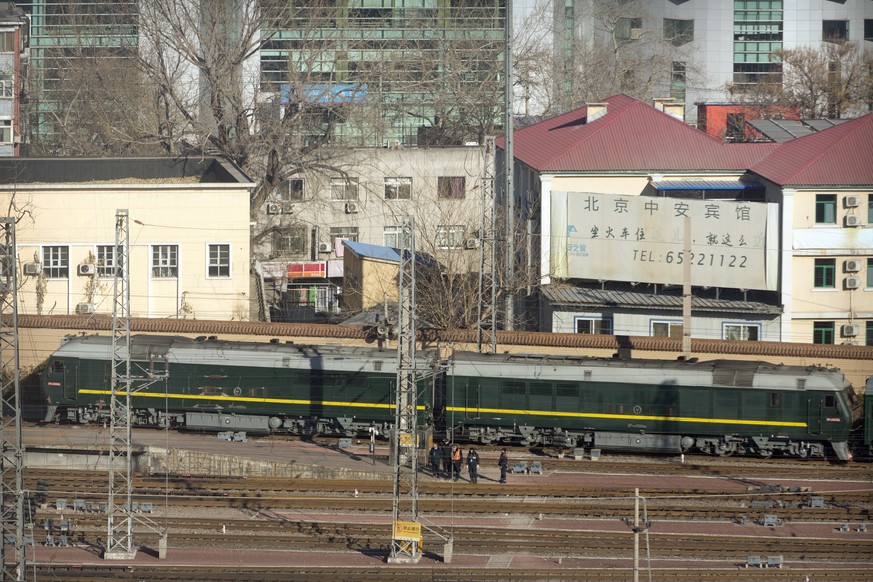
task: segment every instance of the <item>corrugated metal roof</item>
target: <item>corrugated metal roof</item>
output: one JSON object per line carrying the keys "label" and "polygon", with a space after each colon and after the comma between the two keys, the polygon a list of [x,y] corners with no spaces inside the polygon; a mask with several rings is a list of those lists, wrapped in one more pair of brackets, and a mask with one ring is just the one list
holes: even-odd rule
{"label": "corrugated metal roof", "polygon": [[749,169],[782,186],[873,186],[873,113],[862,117],[813,134],[780,144],[775,152],[766,159]]}
{"label": "corrugated metal roof", "polygon": [[[633,292],[589,289],[559,285],[544,285],[542,289],[543,295],[552,303],[564,305],[575,305],[591,307],[617,307],[630,309],[681,310],[683,298],[679,296],[661,295]],[[692,308],[696,311],[721,312],[737,312],[778,315],[782,313],[781,307],[758,302],[738,301],[692,297]]]}
{"label": "corrugated metal roof", "polygon": [[653,181],[652,186],[657,190],[735,190],[756,189],[764,187],[760,183],[754,182],[742,181],[738,180],[712,180],[708,181],[700,180],[683,180]]}
{"label": "corrugated metal roof", "polygon": [[[647,104],[624,95],[616,95],[605,100],[607,113],[589,123],[586,106],[518,130],[514,134],[514,156],[536,170],[547,172],[601,171],[742,170],[756,164],[774,150],[775,144],[765,143],[743,144],[724,144],[719,140]],[[499,146],[503,145],[503,138],[496,140]]]}
{"label": "corrugated metal roof", "polygon": [[400,262],[400,256],[396,249],[386,246],[376,245],[353,241],[346,239],[341,243],[360,257],[365,258],[369,258],[393,262]]}

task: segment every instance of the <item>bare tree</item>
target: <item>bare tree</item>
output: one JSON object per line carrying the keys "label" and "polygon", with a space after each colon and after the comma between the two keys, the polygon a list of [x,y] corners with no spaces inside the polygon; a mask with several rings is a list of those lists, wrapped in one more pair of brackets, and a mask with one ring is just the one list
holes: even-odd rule
{"label": "bare tree", "polygon": [[821,118],[837,118],[865,113],[873,101],[873,53],[861,49],[855,42],[826,42],[820,48],[808,47],[778,51],[772,54],[770,58],[783,62],[782,84],[728,84],[725,89],[732,98],[753,108],[758,116],[763,118],[791,116],[810,119]]}

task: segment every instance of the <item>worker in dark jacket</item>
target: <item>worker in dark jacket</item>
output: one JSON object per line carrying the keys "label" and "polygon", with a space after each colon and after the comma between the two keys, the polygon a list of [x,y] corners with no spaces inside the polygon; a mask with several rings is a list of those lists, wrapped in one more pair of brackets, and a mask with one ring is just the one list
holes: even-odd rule
{"label": "worker in dark jacket", "polygon": [[500,467],[500,481],[498,482],[505,484],[508,466],[507,449],[502,449],[498,462],[498,466]]}
{"label": "worker in dark jacket", "polygon": [[440,473],[440,466],[442,454],[438,446],[435,442],[429,452],[429,461],[433,476],[438,476]]}
{"label": "worker in dark jacket", "polygon": [[443,443],[440,449],[443,466],[443,470],[447,478],[450,478],[451,474],[451,446],[447,440],[442,442]]}
{"label": "worker in dark jacket", "polygon": [[474,448],[470,448],[467,457],[466,462],[471,483],[477,483],[478,477],[478,469],[480,461],[478,454]]}

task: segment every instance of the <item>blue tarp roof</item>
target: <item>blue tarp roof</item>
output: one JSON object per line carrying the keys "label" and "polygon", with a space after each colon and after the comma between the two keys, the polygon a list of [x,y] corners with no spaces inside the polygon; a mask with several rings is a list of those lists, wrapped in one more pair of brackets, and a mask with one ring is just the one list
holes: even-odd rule
{"label": "blue tarp roof", "polygon": [[400,262],[400,257],[399,253],[396,249],[389,247],[369,244],[346,239],[342,241],[344,246],[359,256],[365,258],[370,258],[394,262]]}
{"label": "blue tarp roof", "polygon": [[657,190],[734,190],[757,189],[764,187],[760,183],[754,182],[742,182],[738,180],[672,180],[670,181],[653,181],[652,186]]}

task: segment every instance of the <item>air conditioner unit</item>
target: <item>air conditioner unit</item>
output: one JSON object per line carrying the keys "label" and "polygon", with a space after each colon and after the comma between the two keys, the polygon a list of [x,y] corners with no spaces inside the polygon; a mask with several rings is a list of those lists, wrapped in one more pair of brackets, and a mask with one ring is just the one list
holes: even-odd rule
{"label": "air conditioner unit", "polygon": [[267,214],[274,215],[282,213],[282,206],[278,203],[268,203],[266,208]]}
{"label": "air conditioner unit", "polygon": [[856,215],[846,215],[844,218],[844,223],[846,227],[856,227],[861,225],[861,217]]}
{"label": "air conditioner unit", "polygon": [[96,310],[96,306],[91,303],[79,303],[76,308],[76,312],[81,315],[85,315],[94,314]]}
{"label": "air conditioner unit", "polygon": [[475,249],[479,247],[480,243],[479,239],[475,238],[469,238],[464,241],[464,249],[471,250]]}
{"label": "air conditioner unit", "polygon": [[843,198],[845,208],[854,208],[860,206],[860,196],[856,195],[848,195]]}
{"label": "air conditioner unit", "polygon": [[78,264],[78,270],[77,268],[78,275],[83,276],[88,276],[96,274],[96,265],[89,263]]}
{"label": "air conditioner unit", "polygon": [[639,28],[632,28],[630,31],[630,39],[633,40],[639,40],[641,37],[643,33],[643,29]]}
{"label": "air conditioner unit", "polygon": [[359,212],[359,204],[356,202],[347,202],[345,205],[345,212],[348,214],[354,214]]}
{"label": "air conditioner unit", "polygon": [[861,267],[861,261],[859,260],[852,259],[844,261],[844,268],[845,272],[856,272],[860,271]]}
{"label": "air conditioner unit", "polygon": [[318,252],[321,253],[328,253],[332,251],[332,248],[330,243],[323,242],[318,244]]}
{"label": "air conditioner unit", "polygon": [[32,276],[36,276],[40,274],[42,270],[41,263],[25,263],[23,267],[23,271],[24,275]]}
{"label": "air conditioner unit", "polygon": [[842,337],[854,337],[860,334],[860,325],[856,324],[847,324],[841,326],[841,333]]}
{"label": "air conditioner unit", "polygon": [[861,277],[847,277],[845,280],[845,285],[846,289],[856,289],[861,287]]}

